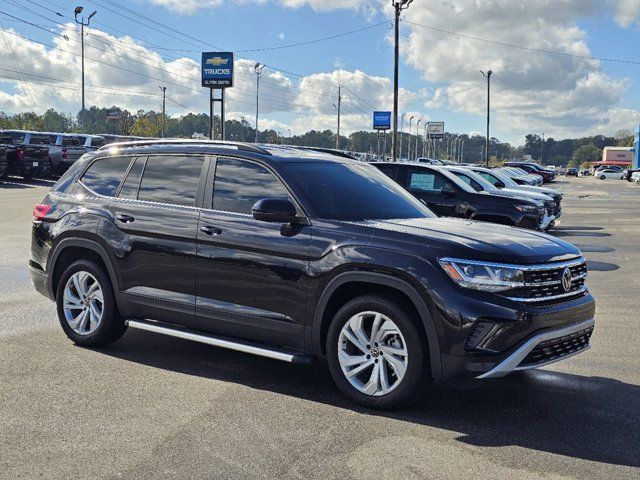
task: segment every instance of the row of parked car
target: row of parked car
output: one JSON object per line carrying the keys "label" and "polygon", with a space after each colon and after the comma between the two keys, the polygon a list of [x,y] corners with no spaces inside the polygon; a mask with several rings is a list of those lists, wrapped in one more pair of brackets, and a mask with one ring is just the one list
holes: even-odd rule
{"label": "row of parked car", "polygon": [[96,135],[39,132],[20,130],[0,130],[0,178],[10,175],[20,176],[26,179],[37,177],[59,176],[63,173],[84,154],[98,149],[103,146],[110,143],[132,141],[144,138],[106,134]]}
{"label": "row of parked car", "polygon": [[[424,203],[438,216],[457,217],[544,231],[550,230],[562,213],[562,195],[555,190],[539,186],[544,177],[530,174],[519,166],[506,166],[494,169],[472,165],[437,165],[417,162],[401,163],[378,162],[373,164],[385,174],[399,183],[413,195]],[[549,176],[549,182],[555,177]]]}

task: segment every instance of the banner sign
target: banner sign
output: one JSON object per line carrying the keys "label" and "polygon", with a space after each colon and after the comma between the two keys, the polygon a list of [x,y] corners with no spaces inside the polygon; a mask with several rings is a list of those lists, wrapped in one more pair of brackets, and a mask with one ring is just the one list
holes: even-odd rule
{"label": "banner sign", "polygon": [[444,122],[428,122],[427,127],[427,137],[430,139],[443,139],[445,131],[445,126]]}
{"label": "banner sign", "polygon": [[233,86],[233,79],[234,61],[232,52],[202,52],[202,86],[215,89],[221,89]]}
{"label": "banner sign", "polygon": [[391,111],[375,111],[373,118],[373,128],[376,130],[389,130],[391,127]]}

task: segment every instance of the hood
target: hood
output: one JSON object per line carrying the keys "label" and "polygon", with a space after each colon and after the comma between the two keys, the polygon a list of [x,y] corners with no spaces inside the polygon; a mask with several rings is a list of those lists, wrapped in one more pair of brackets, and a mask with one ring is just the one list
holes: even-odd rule
{"label": "hood", "polygon": [[512,188],[515,190],[521,190],[530,192],[539,193],[550,196],[550,197],[554,198],[562,194],[557,191],[549,188],[533,186],[520,185]]}
{"label": "hood", "polygon": [[524,204],[533,204],[539,207],[544,206],[544,201],[540,199],[529,196],[527,192],[511,192],[503,190],[498,189],[490,191],[480,191],[475,193],[488,196],[494,196],[508,198],[520,201]]}
{"label": "hood", "polygon": [[506,263],[531,264],[570,259],[581,255],[580,250],[569,243],[547,234],[523,229],[482,222],[450,218],[418,218],[410,219],[371,220],[364,223],[374,229],[372,243],[378,237],[387,237],[386,232],[400,233],[405,234],[404,241],[423,244],[428,248],[428,254],[430,258],[453,257]]}
{"label": "hood", "polygon": [[515,197],[522,197],[536,200],[544,202],[553,200],[553,198],[548,195],[544,194],[540,192],[526,191],[515,189],[504,188],[498,191],[504,192]]}

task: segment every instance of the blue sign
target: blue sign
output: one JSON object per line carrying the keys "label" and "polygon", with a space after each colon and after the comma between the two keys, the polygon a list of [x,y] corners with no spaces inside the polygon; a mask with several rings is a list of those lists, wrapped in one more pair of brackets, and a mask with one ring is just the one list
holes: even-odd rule
{"label": "blue sign", "polygon": [[373,118],[373,128],[376,130],[389,130],[391,127],[391,111],[375,111]]}
{"label": "blue sign", "polygon": [[232,52],[202,52],[202,86],[215,89],[221,89],[233,86],[233,79],[234,61]]}

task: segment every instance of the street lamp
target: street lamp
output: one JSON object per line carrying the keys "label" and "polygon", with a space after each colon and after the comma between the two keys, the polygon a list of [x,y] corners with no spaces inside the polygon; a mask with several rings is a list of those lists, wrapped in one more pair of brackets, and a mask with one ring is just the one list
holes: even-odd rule
{"label": "street lamp", "polygon": [[416,135],[415,154],[415,158],[417,161],[418,157],[418,144],[420,136],[419,131],[419,127],[422,120],[421,118],[417,121],[416,128]]}
{"label": "street lamp", "polygon": [[397,161],[397,140],[398,118],[398,93],[399,89],[398,84],[399,60],[399,39],[400,17],[401,11],[407,9],[413,0],[392,0],[392,4],[395,13],[394,18],[394,79],[393,118],[392,147],[392,160],[393,162]]}
{"label": "street lamp", "polygon": [[488,72],[481,71],[482,75],[487,79],[487,122],[486,129],[487,127],[485,153],[486,151],[486,166],[489,167],[489,163],[490,131],[490,85],[491,75],[494,73],[490,70],[486,71]]}
{"label": "street lamp", "polygon": [[259,91],[260,77],[262,70],[266,65],[260,63],[256,63],[254,67],[255,72],[257,77],[256,90],[256,114],[255,125],[256,129],[255,134],[255,143],[258,143],[258,130],[259,108]]}
{"label": "street lamp", "polygon": [[[406,113],[403,113],[401,116],[401,122],[400,137],[399,154],[398,156],[401,161],[402,158],[402,147],[403,133],[403,129],[404,119],[406,115]],[[394,160],[393,157],[392,160]]]}
{"label": "street lamp", "polygon": [[409,126],[409,130],[408,149],[408,161],[411,161],[411,141],[412,123],[415,116],[411,116],[410,119]]}
{"label": "street lamp", "polygon": [[78,17],[83,11],[83,6],[77,6],[74,10],[75,19],[76,23],[80,24],[81,28],[81,51],[82,89],[82,106],[81,115],[82,129],[82,133],[85,133],[86,114],[85,111],[85,92],[84,51],[84,27],[89,26],[91,18],[98,12],[94,10],[88,17],[85,24],[85,19],[83,16],[79,21]]}

